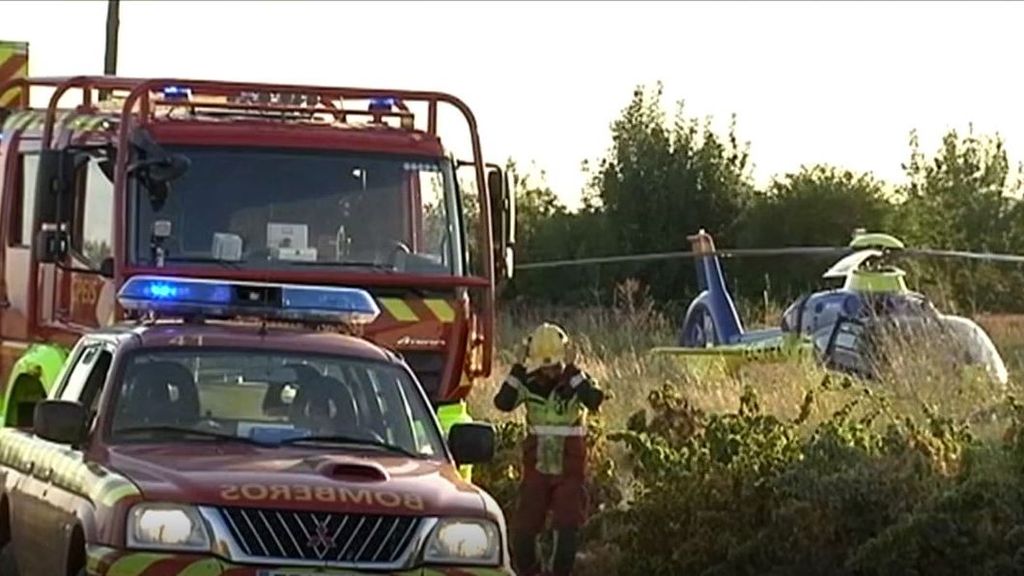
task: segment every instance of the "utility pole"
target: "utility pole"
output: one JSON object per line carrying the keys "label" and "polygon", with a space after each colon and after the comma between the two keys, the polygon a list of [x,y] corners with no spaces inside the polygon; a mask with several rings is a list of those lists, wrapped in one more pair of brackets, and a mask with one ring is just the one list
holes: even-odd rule
{"label": "utility pole", "polygon": [[[108,0],[106,28],[106,37],[104,67],[104,75],[116,75],[117,63],[119,20],[119,0]],[[101,91],[100,96],[101,101],[110,98],[110,91]]]}

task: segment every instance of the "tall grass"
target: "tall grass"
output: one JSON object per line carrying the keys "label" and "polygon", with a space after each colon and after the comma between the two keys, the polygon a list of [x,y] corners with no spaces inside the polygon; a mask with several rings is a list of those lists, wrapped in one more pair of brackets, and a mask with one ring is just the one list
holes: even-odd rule
{"label": "tall grass", "polygon": [[[680,471],[672,472],[681,484],[659,491],[635,464],[645,451],[627,443],[610,442],[602,431],[593,438],[604,438],[591,480],[602,509],[591,521],[576,569],[582,575],[630,573],[631,562],[651,558],[662,563],[662,573],[681,574],[681,559],[662,546],[662,538],[690,547],[714,549],[721,538],[753,552],[773,548],[760,540],[777,536],[780,542],[810,542],[799,550],[831,547],[836,558],[872,553],[887,567],[887,553],[914,566],[929,562],[908,543],[919,534],[857,504],[883,487],[879,510],[907,508],[914,522],[935,522],[929,502],[942,506],[957,494],[958,481],[987,495],[1007,492],[994,476],[977,473],[977,458],[967,458],[975,467],[943,485],[945,476],[959,474],[958,460],[966,444],[957,435],[968,426],[972,439],[1015,438],[1024,416],[1020,403],[1005,403],[1007,392],[1021,398],[1019,382],[1024,376],[1024,316],[986,315],[975,318],[993,339],[1010,371],[1009,391],[984,378],[971,378],[950,369],[950,350],[896,338],[887,343],[894,364],[879,383],[829,377],[812,361],[747,365],[738,372],[728,372],[715,362],[650,356],[649,349],[676,342],[679,319],[660,313],[637,285],[622,285],[614,306],[583,308],[505,308],[499,320],[499,352],[491,379],[476,386],[469,399],[473,417],[498,423],[523,417],[502,414],[493,409],[492,398],[514,359],[514,348],[541,321],[554,321],[565,327],[578,347],[578,361],[612,395],[599,412],[603,431],[625,431],[632,416],[642,410],[661,423],[702,413],[730,429],[743,422],[761,424],[772,421],[741,415],[753,396],[763,413],[779,418],[769,429],[792,427],[801,444],[785,441],[780,447],[804,454],[784,461],[782,477],[759,468],[773,459],[772,444],[749,430],[736,432],[728,441],[753,442],[752,465],[762,477],[744,485],[743,466],[716,468],[718,476],[688,476]],[[743,495],[759,494],[767,486],[786,486],[781,477],[802,486],[796,497],[755,499],[749,508],[777,512],[779,521],[755,530],[743,505],[715,499],[723,473],[730,486],[748,486]],[[876,441],[894,428],[905,430],[896,440],[938,459],[939,476],[918,472],[908,475],[900,457],[875,454],[860,427],[873,432]],[[509,514],[513,509],[516,475],[510,470],[518,458],[511,427],[503,427],[500,474],[484,468],[479,475]],[[778,307],[753,304],[746,319],[749,327],[778,322]],[[660,456],[686,454],[687,442],[653,434]],[[803,457],[833,443],[838,451],[818,470],[800,463]],[[696,514],[710,521],[710,534],[692,533],[679,522]],[[961,522],[949,530],[971,530],[973,500],[951,516]],[[669,410],[660,409],[666,390],[678,390],[683,398]],[[845,551],[842,536],[830,542],[828,534],[860,534]],[[786,521],[792,515],[814,519],[815,529]],[[694,442],[712,452],[715,435]],[[638,544],[631,530],[654,534]],[[773,574],[823,573],[780,569]],[[933,533],[923,529],[920,541],[929,543]],[[990,508],[1002,510],[1002,500],[992,499]],[[986,544],[978,547],[993,555],[997,548]],[[793,552],[794,557],[814,557],[813,553]],[[834,517],[826,515],[832,509],[846,511]],[[985,507],[979,515],[999,516]],[[674,464],[657,468],[668,475]],[[645,497],[653,487],[658,498]]]}
{"label": "tall grass", "polygon": [[[681,386],[692,404],[706,412],[736,411],[745,385],[752,386],[759,394],[766,412],[793,419],[801,410],[809,390],[820,390],[826,373],[812,363],[749,364],[736,373],[729,373],[714,361],[690,358],[685,360],[650,356],[650,348],[675,344],[680,319],[667,317],[654,305],[638,285],[628,283],[620,286],[614,307],[562,308],[514,307],[504,309],[498,320],[498,352],[492,378],[476,386],[469,399],[472,413],[480,420],[500,421],[519,417],[500,414],[491,403],[501,380],[515,360],[515,348],[529,331],[542,321],[557,322],[568,331],[576,347],[578,362],[613,395],[600,412],[608,428],[621,429],[630,415],[645,407],[649,393],[667,382]],[[925,350],[896,342],[893,346],[900,370],[873,386],[877,392],[887,394],[901,413],[919,414],[924,410],[939,410],[953,417],[971,418],[989,414],[988,409],[1002,399],[1007,391],[999,390],[985,379],[967,379],[946,369],[937,360],[946,352],[939,350]],[[991,336],[1010,370],[1011,394],[1022,389],[1017,383],[1024,374],[1024,316],[984,315],[975,319]],[[849,400],[841,391],[830,395],[819,395],[820,412],[825,413]],[[778,307],[748,306],[758,318],[777,321]],[[753,328],[765,322],[749,322]]]}

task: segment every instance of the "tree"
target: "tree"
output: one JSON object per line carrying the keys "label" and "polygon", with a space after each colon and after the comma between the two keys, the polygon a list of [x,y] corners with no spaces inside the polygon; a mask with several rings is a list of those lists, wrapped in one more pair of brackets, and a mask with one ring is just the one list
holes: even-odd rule
{"label": "tree", "polygon": [[[710,118],[702,122],[686,116],[683,103],[679,102],[672,126],[668,125],[661,103],[662,88],[659,83],[651,93],[639,86],[619,119],[612,123],[612,147],[595,171],[592,187],[595,192],[588,202],[592,212],[603,214],[603,229],[607,242],[601,248],[604,253],[635,253],[677,250],[687,245],[684,237],[704,227],[727,243],[733,238],[735,224],[753,189],[747,146],[738,144],[734,118],[724,139],[713,131]],[[679,298],[693,287],[692,266],[667,266],[660,263],[608,267],[617,281],[633,275],[652,287],[652,293],[659,298]]]}
{"label": "tree", "polygon": [[[943,138],[939,149],[930,160],[921,153],[916,133],[911,133],[911,159],[904,167],[909,181],[902,193],[902,204],[899,216],[906,241],[916,246],[962,250],[1004,252],[1021,250],[1024,237],[1019,200],[1020,181],[1012,171],[1001,136],[976,136],[971,129],[965,137],[952,129]],[[1015,286],[1022,279],[1019,268],[961,261],[941,262],[932,260],[919,263],[912,268],[920,277],[920,285],[949,295],[951,303],[970,309],[1017,302]]]}

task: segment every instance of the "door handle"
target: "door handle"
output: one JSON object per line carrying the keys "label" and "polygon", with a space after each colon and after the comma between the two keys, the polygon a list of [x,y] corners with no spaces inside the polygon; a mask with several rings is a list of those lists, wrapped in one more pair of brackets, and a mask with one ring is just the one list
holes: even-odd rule
{"label": "door handle", "polygon": [[52,468],[47,467],[39,470],[37,476],[40,480],[47,481],[49,480],[52,474]]}

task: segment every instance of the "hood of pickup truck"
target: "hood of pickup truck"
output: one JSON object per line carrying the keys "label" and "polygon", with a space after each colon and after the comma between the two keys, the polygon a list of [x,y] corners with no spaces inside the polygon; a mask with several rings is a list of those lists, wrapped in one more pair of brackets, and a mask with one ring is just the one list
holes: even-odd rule
{"label": "hood of pickup truck", "polygon": [[460,515],[474,517],[484,517],[486,508],[478,488],[464,481],[451,464],[440,460],[416,459],[371,451],[342,453],[328,450],[291,447],[269,448],[198,443],[111,446],[107,455],[107,465],[135,483],[146,500],[217,506],[234,506],[278,509],[333,510],[359,513],[386,512],[413,515]]}

